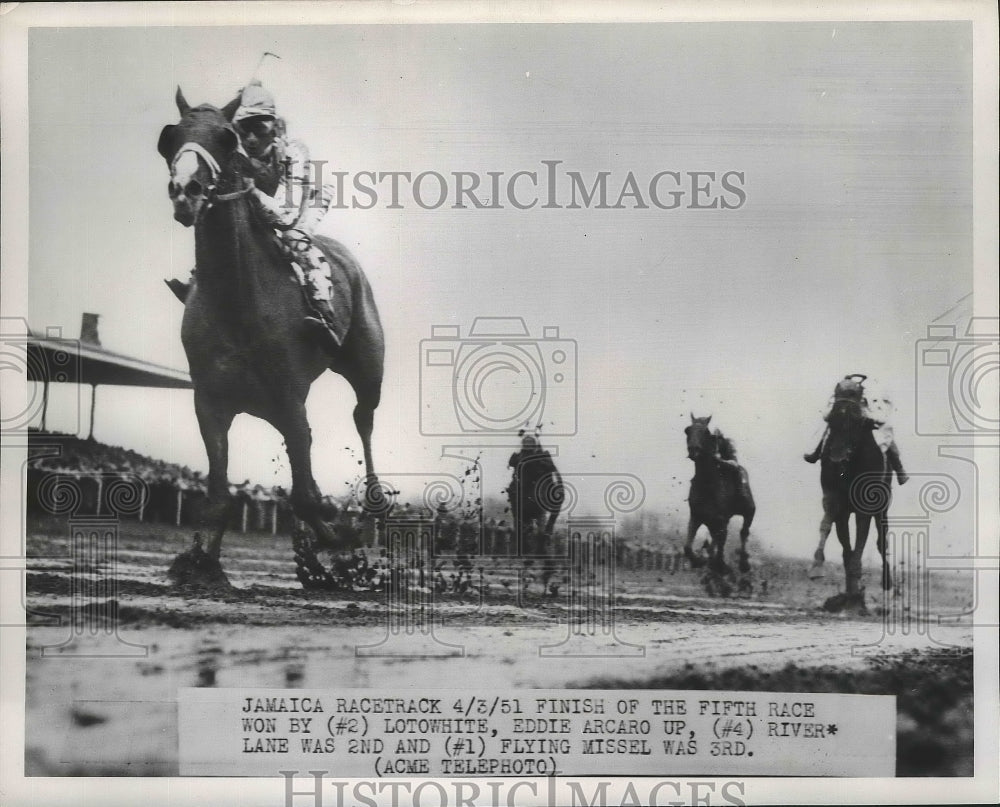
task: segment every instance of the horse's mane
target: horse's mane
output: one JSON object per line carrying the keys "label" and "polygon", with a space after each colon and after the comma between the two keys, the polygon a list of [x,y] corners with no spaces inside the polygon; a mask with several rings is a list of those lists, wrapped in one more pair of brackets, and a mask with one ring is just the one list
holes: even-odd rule
{"label": "horse's mane", "polygon": [[737,460],[735,443],[731,439],[727,437],[719,430],[715,430],[719,455],[723,460]]}
{"label": "horse's mane", "polygon": [[221,115],[223,114],[221,109],[209,103],[204,103],[190,109],[188,114],[192,114],[196,113],[200,114],[211,113],[217,115]]}

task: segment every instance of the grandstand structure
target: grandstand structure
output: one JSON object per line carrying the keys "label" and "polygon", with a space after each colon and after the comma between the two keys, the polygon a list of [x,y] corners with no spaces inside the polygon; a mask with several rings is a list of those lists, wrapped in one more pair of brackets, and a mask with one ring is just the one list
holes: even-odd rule
{"label": "grandstand structure", "polygon": [[[42,481],[53,476],[74,481],[79,499],[76,515],[105,516],[112,509],[107,502],[107,488],[117,479],[139,481],[144,492],[133,515],[136,520],[180,526],[198,526],[207,497],[206,479],[202,473],[180,465],[148,457],[131,450],[69,435],[31,429],[29,433],[29,460],[26,473],[26,504],[29,515],[44,515],[48,510],[45,494],[41,492]],[[230,485],[230,491],[238,503],[231,528],[246,531],[290,531],[295,523],[287,492],[281,486],[267,487],[247,481]]]}
{"label": "grandstand structure", "polygon": [[183,389],[193,389],[189,373],[108,350],[101,345],[98,330],[99,314],[83,313],[80,339],[76,340],[61,338],[61,329],[50,329],[44,336],[29,329],[27,343],[27,381],[43,384],[41,430],[45,431],[48,405],[48,392],[50,383],[87,384],[91,386],[91,400],[89,438],[93,437],[97,385],[109,385]]}
{"label": "grandstand structure", "polygon": [[[98,515],[106,508],[103,491],[109,480],[128,476],[141,479],[146,491],[137,514],[139,520],[151,520],[178,526],[197,523],[206,493],[203,475],[188,468],[148,457],[120,447],[106,445],[94,440],[94,416],[97,386],[106,385],[180,389],[193,389],[189,373],[108,350],[100,344],[97,314],[83,313],[79,340],[63,338],[60,329],[50,329],[43,335],[29,329],[26,342],[27,381],[44,386],[40,429],[29,429],[29,445],[32,457],[27,470],[27,504],[29,512],[38,513],[46,510],[38,498],[39,483],[47,473],[75,479],[83,499],[80,506],[87,514]],[[87,439],[47,431],[48,394],[50,383],[91,385],[90,425]],[[290,512],[285,492],[280,488],[267,488],[247,482],[233,486],[231,491],[240,501],[238,528],[276,531],[281,526],[286,527]]]}

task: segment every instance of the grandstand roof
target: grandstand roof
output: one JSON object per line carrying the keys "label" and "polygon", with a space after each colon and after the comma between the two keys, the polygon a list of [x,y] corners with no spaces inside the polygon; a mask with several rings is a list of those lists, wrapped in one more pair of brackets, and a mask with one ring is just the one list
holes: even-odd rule
{"label": "grandstand roof", "polygon": [[28,356],[28,379],[37,382],[60,382],[96,385],[114,385],[190,389],[192,385],[188,372],[163,366],[110,351],[98,345],[81,340],[53,338],[29,332],[27,348]]}

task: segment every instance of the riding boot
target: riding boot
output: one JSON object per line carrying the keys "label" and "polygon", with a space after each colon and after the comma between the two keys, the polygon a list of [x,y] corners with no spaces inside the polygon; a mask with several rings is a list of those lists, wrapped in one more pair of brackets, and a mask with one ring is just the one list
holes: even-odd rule
{"label": "riding boot", "polygon": [[192,268],[189,280],[187,283],[176,278],[164,281],[167,286],[180,301],[185,304],[189,295],[195,272]]}
{"label": "riding boot", "polygon": [[891,470],[895,472],[898,482],[902,487],[909,479],[908,475],[903,468],[898,448],[894,441],[886,447],[886,456]]}
{"label": "riding boot", "polygon": [[174,278],[169,280],[164,280],[166,285],[182,304],[186,302],[190,289],[190,284]]}
{"label": "riding boot", "polygon": [[334,328],[335,316],[331,303],[327,300],[313,298],[312,303],[314,310],[321,316],[307,316],[304,321],[329,351],[339,350],[342,345],[341,340]]}
{"label": "riding boot", "polygon": [[821,456],[825,441],[826,436],[825,433],[813,452],[803,455],[804,460],[808,463],[813,464],[819,460]]}

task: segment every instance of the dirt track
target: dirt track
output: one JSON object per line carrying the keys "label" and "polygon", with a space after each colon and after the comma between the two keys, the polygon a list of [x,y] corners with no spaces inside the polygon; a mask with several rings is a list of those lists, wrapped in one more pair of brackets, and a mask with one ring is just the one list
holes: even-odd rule
{"label": "dirt track", "polygon": [[[575,618],[567,596],[543,597],[537,584],[519,597],[516,571],[482,559],[484,594],[444,595],[434,602],[435,631],[389,632],[385,595],[379,592],[304,592],[297,582],[288,538],[231,535],[222,560],[235,589],[222,594],[181,592],[170,586],[165,573],[173,554],[187,546],[188,535],[143,525],[127,525],[119,539],[117,589],[83,602],[75,591],[64,523],[50,522],[29,537],[27,742],[29,774],[168,775],[176,772],[176,691],[178,687],[460,687],[469,683],[497,689],[578,686],[614,679],[615,686],[670,685],[671,678],[696,672],[707,681],[733,667],[763,680],[784,669],[828,666],[844,674],[843,691],[851,691],[851,677],[903,653],[942,654],[972,646],[971,629],[964,623],[931,626],[927,614],[903,609],[907,594],[883,599],[875,568],[867,572],[869,616],[830,615],[818,607],[842,585],[840,562],[828,562],[827,578],[812,583],[805,576],[808,563],[754,558],[753,594],[726,598],[707,597],[698,571],[621,571],[594,631],[570,630]],[[970,579],[957,574],[933,578],[929,614],[959,614],[973,602]],[[77,581],[99,580],[106,570],[77,568]],[[887,605],[894,619],[882,619]],[[82,631],[71,632],[73,618]]]}

